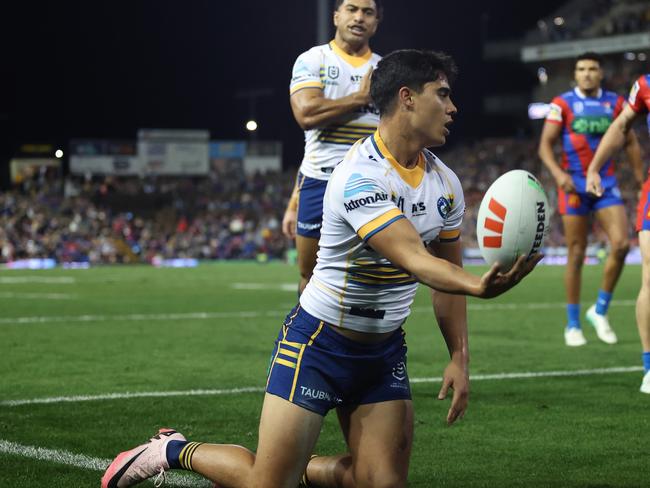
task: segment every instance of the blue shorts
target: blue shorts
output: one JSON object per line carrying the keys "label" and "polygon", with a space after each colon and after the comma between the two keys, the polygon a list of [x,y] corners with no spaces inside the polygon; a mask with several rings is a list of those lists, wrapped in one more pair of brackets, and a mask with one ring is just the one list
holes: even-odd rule
{"label": "blue shorts", "polygon": [[266,391],[323,416],[332,408],[375,403],[386,401],[411,399],[410,385],[406,367],[406,348],[404,329],[398,329],[386,340],[376,344],[364,344],[351,340],[335,331],[332,327],[307,313],[298,305],[287,317],[280,331],[272,357],[267,382]]}
{"label": "blue shorts", "polygon": [[597,197],[587,192],[571,193],[565,193],[560,187],[558,190],[558,208],[560,215],[572,215],[585,216],[590,214],[603,208],[619,205],[624,205],[618,185],[613,187],[605,188],[602,197]]}
{"label": "blue shorts", "polygon": [[323,200],[327,184],[327,180],[321,180],[304,176],[302,173],[299,173],[298,179],[299,191],[297,222],[297,234],[301,236],[318,239],[320,236],[320,231],[322,224]]}

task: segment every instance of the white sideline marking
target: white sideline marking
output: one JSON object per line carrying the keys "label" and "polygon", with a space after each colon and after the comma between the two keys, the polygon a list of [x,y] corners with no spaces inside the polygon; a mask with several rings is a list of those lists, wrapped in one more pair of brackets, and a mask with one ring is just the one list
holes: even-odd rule
{"label": "white sideline marking", "polygon": [[[470,381],[491,380],[521,379],[547,377],[564,377],[585,376],[610,374],[643,371],[643,367],[639,366],[631,367],[618,367],[591,369],[560,371],[525,372],[515,373],[508,373],[486,374],[470,375]],[[414,378],[410,379],[410,383],[426,383],[442,381],[442,377],[432,377],[430,378]]]}
{"label": "white sideline marking", "polygon": [[[489,310],[514,310],[518,309],[531,310],[545,309],[566,308],[566,302],[542,302],[520,303],[494,303],[482,302],[480,303],[471,303],[466,306],[468,310],[484,311]],[[621,307],[635,306],[637,300],[612,300],[609,306],[623,306]],[[413,307],[412,312],[420,313],[425,312],[432,312],[432,306],[427,307],[421,306],[419,307]]]}
{"label": "white sideline marking", "polygon": [[292,283],[278,283],[274,284],[256,283],[233,283],[229,286],[233,289],[242,290],[277,290],[293,292],[297,292],[298,288],[298,284],[294,282]]}
{"label": "white sideline marking", "polygon": [[[81,454],[77,454],[62,450],[46,449],[46,448],[23,445],[0,439],[0,453],[21,456],[42,461],[48,461],[84,469],[103,472],[107,467],[111,463],[112,459],[95,458]],[[183,474],[171,472],[167,474],[167,483],[172,486],[187,487],[203,487],[210,486],[208,481]]]}
{"label": "white sideline marking", "polygon": [[56,284],[72,284],[76,282],[75,278],[71,277],[55,277],[33,276],[28,277],[26,276],[15,276],[13,277],[5,276],[0,278],[0,284],[12,284],[33,283]]}
{"label": "white sideline marking", "polygon": [[151,397],[197,396],[230,395],[244,393],[263,392],[265,387],[240,387],[242,388],[224,389],[202,389],[179,391],[127,392],[123,393],[113,393],[98,395],[87,395],[50,397],[20,400],[9,400],[0,402],[0,406],[7,406],[11,407],[30,404],[46,404],[68,402],[79,402],[103,400],[125,399]]}
{"label": "white sideline marking", "polygon": [[[10,400],[0,401],[0,406],[12,407],[24,405],[39,404],[48,404],[68,402],[78,402],[123,399],[151,397],[198,396],[232,395],[244,393],[258,393],[264,391],[264,387],[243,387],[230,389],[206,389],[179,391],[166,391],[114,393],[99,395],[88,395],[49,397],[29,399]],[[634,372],[642,371],[643,367],[632,366],[634,367],[618,367],[562,371],[551,371],[529,372],[486,374],[470,375],[470,381],[520,379],[547,377],[565,377],[599,375]],[[442,377],[430,377],[426,378],[411,378],[410,383],[434,383],[442,381]]]}
{"label": "white sideline marking", "polygon": [[[248,312],[206,312],[184,313],[158,314],[134,314],[112,315],[88,315],[66,316],[42,316],[6,318],[0,318],[0,324],[21,324],[63,322],[89,322],[118,321],[122,322],[129,321],[150,321],[173,320],[203,320],[225,318],[245,318],[268,317],[283,317],[279,311],[269,311],[263,312],[252,311]],[[285,315],[290,309],[285,309],[284,311]]]}
{"label": "white sideline marking", "polygon": [[[225,318],[246,318],[273,317],[281,319],[290,311],[290,306],[278,310],[256,311],[210,312],[176,313],[144,314],[102,315],[50,316],[28,316],[9,318],[0,318],[0,325],[10,324],[54,323],[69,322],[136,321],[187,320],[205,320]],[[509,310],[522,309],[527,310],[565,308],[566,302],[540,302],[538,303],[474,303],[468,304],[468,310],[484,311],[489,310]],[[626,307],[635,305],[636,300],[613,300],[609,305]],[[421,306],[412,308],[412,313],[432,313],[432,307]]]}
{"label": "white sideline marking", "polygon": [[61,300],[65,300],[74,298],[74,295],[69,294],[57,293],[24,293],[4,292],[0,292],[0,299],[6,298],[19,299],[42,299]]}

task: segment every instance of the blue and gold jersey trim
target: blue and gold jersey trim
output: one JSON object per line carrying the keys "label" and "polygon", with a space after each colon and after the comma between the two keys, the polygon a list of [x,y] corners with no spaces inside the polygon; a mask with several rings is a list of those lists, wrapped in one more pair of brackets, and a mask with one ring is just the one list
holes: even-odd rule
{"label": "blue and gold jersey trim", "polygon": [[377,130],[372,136],[371,141],[374,148],[381,158],[387,160],[397,172],[402,179],[413,188],[417,188],[424,178],[426,161],[423,153],[421,151],[418,156],[418,160],[415,167],[409,169],[399,164],[395,158],[388,149]]}
{"label": "blue and gold jersey trim", "polygon": [[362,226],[357,232],[357,235],[365,242],[375,234],[397,220],[406,217],[398,208],[393,208],[385,213]]}
{"label": "blue and gold jersey trim", "polygon": [[347,124],[343,125],[326,127],[320,130],[317,140],[323,142],[337,144],[348,145],[350,146],[359,140],[372,135],[376,131],[376,126],[363,124]]}
{"label": "blue and gold jersey trim", "polygon": [[438,236],[438,240],[441,242],[453,242],[457,241],[460,237],[460,229],[452,229],[454,230],[441,231]]}
{"label": "blue and gold jersey trim", "polygon": [[347,270],[347,275],[348,282],[367,287],[379,287],[383,288],[390,287],[398,287],[415,283],[415,279],[408,273],[387,263],[385,264],[375,262],[367,263],[360,261],[355,261],[350,269]]}

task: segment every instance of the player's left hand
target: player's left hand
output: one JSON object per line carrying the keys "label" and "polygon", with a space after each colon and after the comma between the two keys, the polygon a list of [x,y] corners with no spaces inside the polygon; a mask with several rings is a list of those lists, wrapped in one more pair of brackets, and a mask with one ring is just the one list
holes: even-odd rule
{"label": "player's left hand", "polygon": [[295,239],[296,235],[297,215],[297,211],[293,209],[287,208],[283,217],[282,224],[282,229],[283,233],[287,238],[291,239]]}
{"label": "player's left hand", "polygon": [[443,376],[443,383],[437,398],[441,400],[445,399],[450,388],[453,388],[453,396],[446,420],[448,425],[452,425],[457,420],[463,417],[468,405],[469,395],[469,375],[467,369],[457,360],[452,360],[445,369]]}

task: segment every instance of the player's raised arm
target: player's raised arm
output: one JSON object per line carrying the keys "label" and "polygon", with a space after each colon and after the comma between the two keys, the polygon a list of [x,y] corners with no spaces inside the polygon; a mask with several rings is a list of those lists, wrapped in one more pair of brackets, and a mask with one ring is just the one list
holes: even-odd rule
{"label": "player's raised arm", "polygon": [[[587,171],[586,189],[589,192],[599,196],[603,193],[599,171],[617,150],[621,149],[625,143],[629,140],[630,129],[635,121],[640,115],[633,110],[630,105],[626,105],[618,117],[612,123],[604,135],[590,164]],[[635,165],[635,178],[637,178],[637,171]],[[644,179],[642,173],[640,180]]]}
{"label": "player's raised arm", "polygon": [[372,102],[369,93],[369,82],[372,69],[369,69],[362,81],[358,91],[347,96],[335,99],[325,97],[322,90],[318,88],[306,88],[292,94],[290,100],[292,111],[295,119],[299,125],[303,130],[307,130],[325,126],[335,121],[345,115]]}

